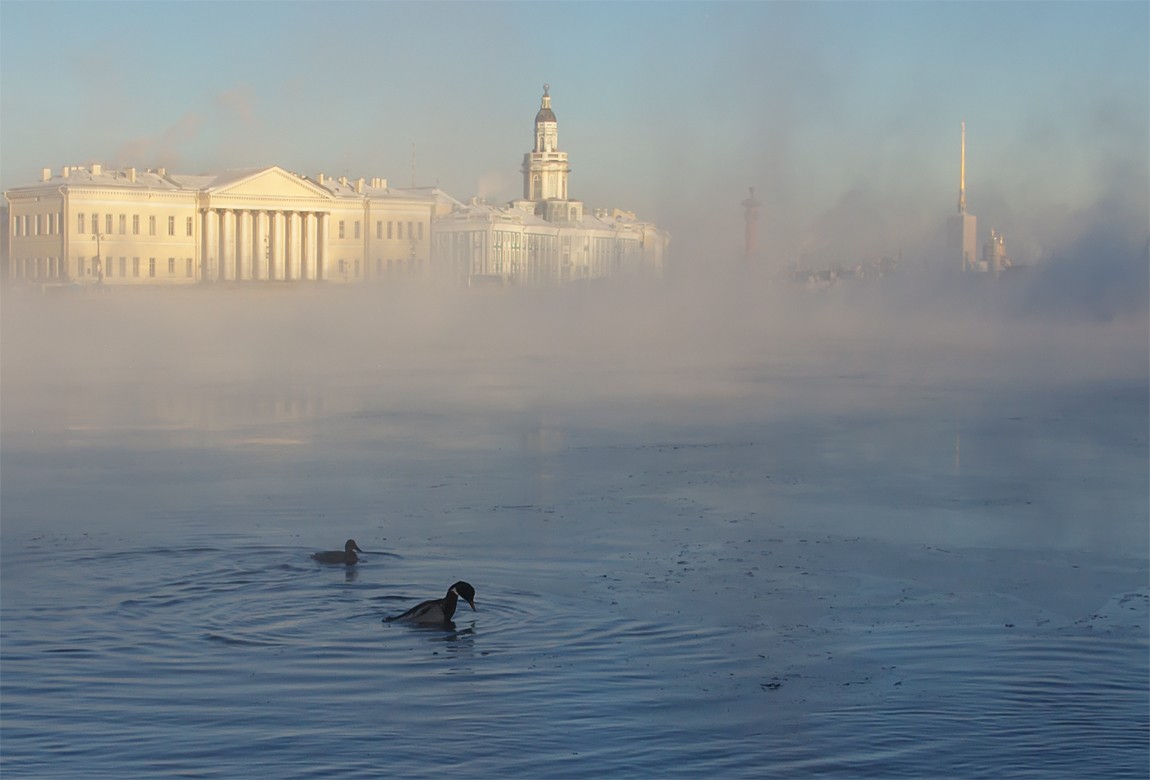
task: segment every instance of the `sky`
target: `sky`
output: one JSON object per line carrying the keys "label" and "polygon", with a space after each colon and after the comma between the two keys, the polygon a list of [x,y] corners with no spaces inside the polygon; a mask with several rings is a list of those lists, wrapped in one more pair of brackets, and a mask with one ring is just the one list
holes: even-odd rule
{"label": "sky", "polygon": [[967,127],[967,206],[979,219],[980,241],[998,229],[1016,262],[1039,263],[1103,230],[1129,232],[1123,246],[1140,246],[1150,205],[1150,6],[1144,2],[636,2],[56,2],[0,0],[0,187],[34,184],[43,169],[96,162],[195,173],[274,164],[303,175],[385,177],[395,186],[435,184],[462,201],[476,194],[498,203],[521,195],[520,164],[531,143],[543,83],[550,84],[561,149],[571,156],[570,194],[591,207],[621,207],[668,228],[681,255],[736,254],[742,245],[742,201],[752,185],[764,204],[760,230],[765,251],[781,263],[806,255],[828,262],[902,254],[911,262],[941,251],[943,224],[957,209],[960,123]]}

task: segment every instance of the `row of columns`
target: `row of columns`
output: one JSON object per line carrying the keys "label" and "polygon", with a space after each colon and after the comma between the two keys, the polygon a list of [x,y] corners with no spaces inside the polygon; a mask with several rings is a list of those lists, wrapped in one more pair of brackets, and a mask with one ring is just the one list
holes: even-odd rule
{"label": "row of columns", "polygon": [[230,281],[251,280],[274,281],[318,280],[325,278],[327,261],[326,252],[330,214],[322,212],[271,211],[218,208],[201,210],[202,239],[201,274],[204,281]]}

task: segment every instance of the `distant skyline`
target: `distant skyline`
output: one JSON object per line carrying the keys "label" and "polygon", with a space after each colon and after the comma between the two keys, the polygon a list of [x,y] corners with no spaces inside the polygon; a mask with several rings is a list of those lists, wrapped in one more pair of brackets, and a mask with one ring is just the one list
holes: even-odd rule
{"label": "distant skyline", "polygon": [[627,208],[670,229],[683,251],[739,250],[742,199],[751,185],[764,203],[760,230],[765,251],[781,257],[807,251],[839,254],[926,253],[957,202],[960,121],[967,125],[967,204],[982,233],[1004,232],[1009,253],[1023,261],[1040,260],[1103,208],[1145,215],[1150,204],[1150,5],[1143,2],[989,3],[750,3],[30,2],[2,0],[0,15],[0,187],[33,184],[42,168],[96,162],[115,166],[166,167],[188,173],[275,164],[304,175],[385,176],[394,187],[410,185],[414,144],[417,185],[437,185],[461,200],[475,194],[500,202],[521,194],[519,164],[531,145],[531,124],[545,83],[550,83],[561,148],[571,156],[571,196],[597,206]]}

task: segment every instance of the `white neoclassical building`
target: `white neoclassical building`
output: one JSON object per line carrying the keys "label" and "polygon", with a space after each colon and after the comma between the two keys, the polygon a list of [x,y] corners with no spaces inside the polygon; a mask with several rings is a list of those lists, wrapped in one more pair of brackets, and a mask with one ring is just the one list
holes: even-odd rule
{"label": "white neoclassical building", "polygon": [[6,191],[8,212],[8,277],[12,280],[43,284],[182,285],[204,282],[362,282],[402,274],[425,273],[430,269],[431,219],[442,193],[391,190],[384,179],[306,178],[275,166],[205,175],[186,175],[157,170],[109,170],[98,165],[66,167],[58,171],[45,168],[40,183]]}
{"label": "white neoclassical building", "polygon": [[523,197],[500,207],[473,200],[464,205],[436,188],[392,189],[385,179],[307,177],[273,166],[202,175],[174,174],[163,168],[112,170],[98,164],[44,170],[40,182],[4,192],[6,279],[19,283],[125,286],[305,282],[352,284],[418,276],[459,284],[551,285],[618,275],[661,275],[669,238],[665,232],[627,211],[599,209],[587,214],[581,201],[568,199],[569,162],[558,146],[558,127],[547,85],[535,121],[534,147],[522,162]]}
{"label": "white neoclassical building", "polygon": [[653,224],[636,219],[635,213],[614,209],[595,209],[588,215],[581,201],[569,199],[569,163],[567,153],[558,149],[558,122],[552,108],[548,85],[544,85],[541,104],[534,121],[534,148],[525,154],[522,165],[523,197],[500,207],[474,200],[436,218],[433,227],[433,254],[437,271],[458,282],[472,284],[477,282],[532,286],[628,275],[659,276],[663,270],[670,236]]}

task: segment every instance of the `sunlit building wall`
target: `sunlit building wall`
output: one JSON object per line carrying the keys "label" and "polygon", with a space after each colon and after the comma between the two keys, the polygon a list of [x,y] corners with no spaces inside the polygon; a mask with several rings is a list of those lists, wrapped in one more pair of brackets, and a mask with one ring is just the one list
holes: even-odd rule
{"label": "sunlit building wall", "polygon": [[168,180],[164,171],[108,171],[98,164],[87,168],[68,167],[55,174],[45,168],[40,184],[5,192],[9,206],[8,277],[31,282],[109,283],[123,285],[190,283],[200,278],[196,260],[199,252],[197,197]]}
{"label": "sunlit building wall", "polygon": [[431,220],[437,201],[431,193],[388,191],[385,180],[308,179],[275,166],[205,175],[172,174],[165,170],[110,170],[98,165],[45,169],[40,183],[6,191],[8,279],[39,284],[184,285],[199,282],[283,282],[322,281],[350,283],[385,279],[390,275],[422,273],[430,266]]}
{"label": "sunlit building wall", "polygon": [[465,205],[434,188],[392,189],[383,178],[305,177],[275,166],[200,175],[177,174],[163,170],[111,170],[97,164],[44,170],[40,183],[8,190],[7,279],[31,284],[132,285],[188,285],[198,283],[313,282],[352,284],[425,276],[462,284],[480,282],[534,286],[618,276],[659,276],[663,271],[669,238],[664,231],[626,211],[597,209],[588,214],[581,201],[568,199],[569,160],[558,147],[558,127],[546,86],[535,124],[535,147],[523,157],[524,197],[498,208],[475,200]]}
{"label": "sunlit building wall", "polygon": [[386,179],[358,179],[350,182],[345,176],[335,180],[321,174],[314,180],[333,197],[332,214],[333,234],[329,236],[329,280],[349,283],[426,276],[431,266],[431,222],[442,194],[431,188],[419,190],[390,189]]}

